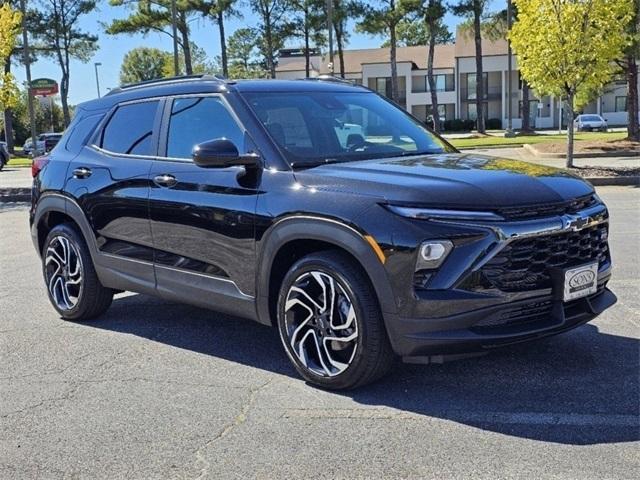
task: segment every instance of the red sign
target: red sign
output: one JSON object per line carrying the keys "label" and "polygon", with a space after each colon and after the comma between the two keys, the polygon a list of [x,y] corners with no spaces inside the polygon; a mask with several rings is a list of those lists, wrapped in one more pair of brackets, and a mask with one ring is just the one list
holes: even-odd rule
{"label": "red sign", "polygon": [[44,78],[40,78],[32,81],[31,86],[32,95],[37,96],[49,96],[57,94],[59,91],[57,82],[55,80]]}

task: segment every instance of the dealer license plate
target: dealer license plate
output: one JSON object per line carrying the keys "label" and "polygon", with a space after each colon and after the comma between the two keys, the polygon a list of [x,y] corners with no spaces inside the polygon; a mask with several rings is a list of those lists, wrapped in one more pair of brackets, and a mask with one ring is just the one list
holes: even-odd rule
{"label": "dealer license plate", "polygon": [[566,270],[564,280],[564,291],[563,300],[566,302],[587,296],[597,292],[598,262],[593,263]]}

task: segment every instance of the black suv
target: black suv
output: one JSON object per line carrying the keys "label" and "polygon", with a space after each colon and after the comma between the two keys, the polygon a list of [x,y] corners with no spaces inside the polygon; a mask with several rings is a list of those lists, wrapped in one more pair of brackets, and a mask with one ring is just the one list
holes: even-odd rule
{"label": "black suv", "polygon": [[228,81],[201,75],[123,87],[77,107],[74,120],[53,152],[34,161],[33,201],[30,216],[34,244],[41,258],[50,300],[63,318],[80,321],[100,315],[109,307],[115,292],[128,290],[198,305],[277,327],[286,352],[298,372],[309,382],[328,388],[351,388],[371,382],[387,372],[396,355],[409,362],[440,361],[563,332],[593,319],[617,300],[606,287],[611,273],[607,209],[587,183],[565,171],[521,162],[460,153],[401,109],[366,88],[329,79],[282,81]]}

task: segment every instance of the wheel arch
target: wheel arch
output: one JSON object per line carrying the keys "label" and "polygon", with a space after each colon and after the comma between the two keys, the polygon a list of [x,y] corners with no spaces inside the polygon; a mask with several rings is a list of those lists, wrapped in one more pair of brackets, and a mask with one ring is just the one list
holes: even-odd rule
{"label": "wheel arch", "polygon": [[257,317],[260,323],[270,325],[274,323],[279,283],[294,262],[306,254],[329,249],[338,249],[349,255],[363,270],[375,291],[383,313],[396,313],[396,305],[393,293],[383,264],[372,247],[360,232],[337,220],[322,217],[292,216],[280,220],[268,229],[260,242],[262,246],[259,253],[256,286]]}
{"label": "wheel arch", "polygon": [[74,201],[66,196],[55,193],[44,194],[38,201],[34,215],[32,225],[32,234],[35,246],[39,254],[42,254],[42,250],[46,237],[52,228],[61,223],[73,223],[78,229],[84,238],[89,248],[92,259],[93,259],[97,250],[95,243],[95,239],[85,215],[80,206]]}

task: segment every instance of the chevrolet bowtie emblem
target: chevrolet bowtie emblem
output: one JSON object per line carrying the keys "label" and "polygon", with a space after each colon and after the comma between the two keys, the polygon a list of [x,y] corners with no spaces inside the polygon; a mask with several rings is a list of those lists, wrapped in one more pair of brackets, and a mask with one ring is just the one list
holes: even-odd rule
{"label": "chevrolet bowtie emblem", "polygon": [[570,230],[577,231],[582,229],[587,226],[591,223],[591,218],[574,215],[566,215],[562,217],[563,227],[564,230]]}

